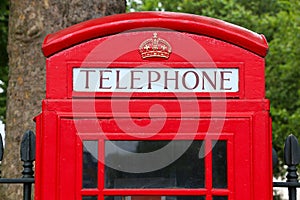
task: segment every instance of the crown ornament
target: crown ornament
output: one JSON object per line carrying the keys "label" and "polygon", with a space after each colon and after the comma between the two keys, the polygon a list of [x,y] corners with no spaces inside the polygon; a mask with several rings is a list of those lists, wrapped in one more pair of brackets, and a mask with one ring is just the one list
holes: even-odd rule
{"label": "crown ornament", "polygon": [[153,58],[163,58],[168,59],[172,51],[172,47],[171,46],[166,40],[159,38],[158,39],[157,33],[153,33],[153,37],[143,41],[139,47],[139,51],[141,55],[142,59]]}

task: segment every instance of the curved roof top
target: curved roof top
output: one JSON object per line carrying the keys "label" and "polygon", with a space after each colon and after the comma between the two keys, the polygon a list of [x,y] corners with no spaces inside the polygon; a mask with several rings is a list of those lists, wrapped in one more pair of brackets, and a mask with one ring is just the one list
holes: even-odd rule
{"label": "curved roof top", "polygon": [[119,33],[130,29],[152,27],[163,28],[207,36],[225,41],[241,47],[259,55],[263,57],[267,55],[268,45],[264,36],[256,33],[244,28],[216,19],[197,15],[168,12],[134,12],[136,13],[119,14],[95,19],[83,22],[49,35],[45,39],[42,48],[44,55],[48,57],[62,50],[89,40],[105,36]]}

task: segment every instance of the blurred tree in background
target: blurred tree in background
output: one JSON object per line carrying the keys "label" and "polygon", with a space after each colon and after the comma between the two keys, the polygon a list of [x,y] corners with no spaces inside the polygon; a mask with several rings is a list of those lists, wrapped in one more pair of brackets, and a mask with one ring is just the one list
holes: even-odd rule
{"label": "blurred tree in background", "polygon": [[266,58],[266,93],[267,97],[271,102],[271,113],[273,121],[273,147],[277,150],[280,161],[280,166],[275,173],[282,176],[284,172],[282,169],[283,148],[286,137],[292,133],[300,139],[300,54],[300,1],[296,0],[202,0],[127,0],[128,11],[168,11],[189,13],[217,18],[246,28],[258,33],[265,34],[269,44],[269,52]]}
{"label": "blurred tree in background", "polygon": [[[41,111],[41,100],[45,98],[45,58],[41,50],[42,43],[47,34],[52,33],[70,26],[90,19],[118,13],[124,13],[126,8],[126,0],[90,0],[86,1],[70,0],[1,0],[1,27],[0,25],[1,33],[1,54],[0,61],[2,86],[6,86],[7,76],[9,76],[6,95],[7,100],[6,109],[6,123],[5,152],[9,152],[2,162],[3,177],[9,178],[18,177],[22,168],[18,151],[24,130],[35,130],[35,125],[32,119]],[[21,199],[22,190],[19,184],[12,185],[1,184],[0,187],[1,200]],[[5,117],[3,98],[1,104],[0,116]],[[5,72],[5,66],[9,66],[9,75]],[[6,49],[7,50],[9,59],[7,57]]]}

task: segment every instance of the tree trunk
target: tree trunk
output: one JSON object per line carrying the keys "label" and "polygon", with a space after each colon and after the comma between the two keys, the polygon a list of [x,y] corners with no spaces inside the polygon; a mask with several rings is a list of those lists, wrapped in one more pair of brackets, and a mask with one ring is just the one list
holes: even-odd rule
{"label": "tree trunk", "polygon": [[[112,14],[125,12],[126,3],[125,0],[89,0],[85,1],[81,0],[10,0],[9,31],[8,45],[9,63],[9,81],[7,97],[7,109],[6,140],[5,155],[3,165],[3,177],[10,178],[20,177],[22,169],[19,153],[20,145],[20,141],[24,132],[29,129],[35,130],[35,126],[33,119],[41,110],[41,101],[45,96],[45,59],[41,51],[41,45],[46,35],[80,22],[90,19]],[[22,188],[11,185],[3,185],[0,192],[1,195],[0,200],[10,200],[22,199]]]}

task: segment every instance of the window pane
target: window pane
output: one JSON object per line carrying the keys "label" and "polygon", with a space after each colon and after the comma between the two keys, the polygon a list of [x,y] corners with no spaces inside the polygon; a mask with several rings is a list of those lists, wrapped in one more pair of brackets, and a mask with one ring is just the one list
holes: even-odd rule
{"label": "window pane", "polygon": [[105,196],[105,200],[205,200],[205,196]]}
{"label": "window pane", "polygon": [[98,176],[98,141],[83,141],[83,188],[97,188]]}
{"label": "window pane", "polygon": [[227,188],[227,142],[225,141],[220,140],[218,141],[213,141],[212,143],[213,147],[212,154],[212,158],[213,176],[213,187],[216,188]]}
{"label": "window pane", "polygon": [[[105,142],[105,163],[109,165],[105,167],[105,187],[108,188],[204,188],[204,164],[203,153],[200,151],[203,141],[172,141],[109,141]],[[122,165],[127,164],[132,170],[145,167],[144,165],[149,165],[149,161],[146,160],[133,163],[127,162],[131,152],[140,154],[155,151],[167,145],[171,146],[171,150],[163,155],[157,155],[152,163],[160,162],[165,155],[171,158],[175,157],[176,153],[180,148],[183,149],[188,147],[179,158],[164,168],[149,172],[141,173],[135,173],[125,172],[121,170],[114,169],[109,166],[118,166],[122,169]],[[119,151],[120,147],[128,152]]]}
{"label": "window pane", "polygon": [[84,196],[83,195],[82,200],[97,200],[98,199],[97,196]]}
{"label": "window pane", "polygon": [[213,200],[228,200],[228,197],[226,196],[215,196],[214,195]]}

